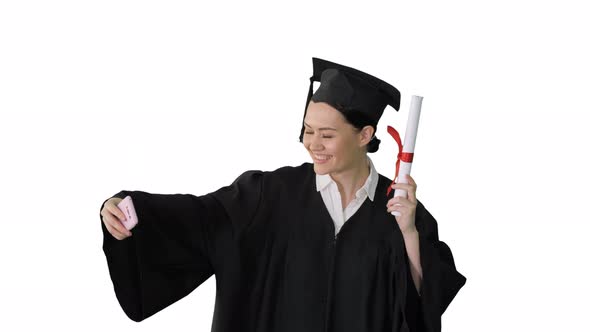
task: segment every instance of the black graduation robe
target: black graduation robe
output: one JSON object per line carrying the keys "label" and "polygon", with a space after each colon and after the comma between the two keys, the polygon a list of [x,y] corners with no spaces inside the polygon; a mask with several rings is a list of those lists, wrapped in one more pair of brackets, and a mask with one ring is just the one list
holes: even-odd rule
{"label": "black graduation robe", "polygon": [[442,314],[466,281],[465,277],[457,271],[449,247],[438,239],[437,222],[419,201],[416,213],[416,224],[419,234],[423,280],[419,297],[412,280],[403,238],[394,216],[386,211],[386,192],[391,180],[380,174],[374,201],[366,199],[357,212],[346,221],[336,237],[333,222],[316,187],[313,164],[305,163],[297,167],[283,167],[273,171],[245,171],[230,185],[203,196],[184,194],[157,194],[140,191],[122,191],[114,196],[122,198],[130,194],[134,203],[139,222],[132,231],[133,235],[123,240],[116,240],[101,222],[104,237],[103,248],[118,301],[129,318],[139,322],[184,297],[214,274],[216,278],[216,294],[212,332],[271,332],[323,332],[440,331]]}

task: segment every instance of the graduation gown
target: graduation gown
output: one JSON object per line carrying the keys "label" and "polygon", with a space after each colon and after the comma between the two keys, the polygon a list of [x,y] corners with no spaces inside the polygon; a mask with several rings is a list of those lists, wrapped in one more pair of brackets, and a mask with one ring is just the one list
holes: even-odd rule
{"label": "graduation gown", "polygon": [[212,332],[269,332],[274,331],[289,332],[440,331],[442,314],[467,279],[456,270],[450,248],[438,239],[437,222],[419,201],[416,213],[416,224],[419,234],[423,280],[419,297],[412,280],[403,237],[394,216],[386,211],[386,192],[391,180],[380,174],[374,201],[366,199],[357,212],[346,221],[336,237],[333,222],[316,188],[313,164],[305,163],[296,167],[283,167],[273,171],[245,171],[232,184],[200,197],[187,194],[162,194],[123,190],[113,197],[132,197],[139,221],[128,238],[119,241],[111,235],[101,221],[104,238],[103,247],[116,296],[123,310],[130,319],[139,322],[151,316],[187,295],[215,273],[216,293]]}

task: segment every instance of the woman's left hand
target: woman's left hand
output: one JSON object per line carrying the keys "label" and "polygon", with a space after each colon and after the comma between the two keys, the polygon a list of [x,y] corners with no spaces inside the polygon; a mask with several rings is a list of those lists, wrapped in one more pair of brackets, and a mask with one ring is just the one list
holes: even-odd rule
{"label": "woman's left hand", "polygon": [[397,183],[390,186],[394,189],[404,189],[407,193],[407,198],[400,196],[394,197],[388,201],[386,205],[388,212],[397,211],[402,215],[400,216],[395,216],[399,226],[403,234],[408,234],[417,231],[415,225],[415,218],[417,202],[416,195],[416,191],[417,185],[413,178],[408,174],[406,174],[408,184],[401,183]]}

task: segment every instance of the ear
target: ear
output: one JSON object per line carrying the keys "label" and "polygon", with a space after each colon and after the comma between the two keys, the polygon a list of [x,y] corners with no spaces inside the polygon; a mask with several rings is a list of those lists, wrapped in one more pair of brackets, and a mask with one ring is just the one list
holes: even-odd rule
{"label": "ear", "polygon": [[374,128],[372,126],[366,125],[368,126],[363,127],[359,133],[360,137],[360,142],[361,146],[368,144],[373,136],[374,132]]}

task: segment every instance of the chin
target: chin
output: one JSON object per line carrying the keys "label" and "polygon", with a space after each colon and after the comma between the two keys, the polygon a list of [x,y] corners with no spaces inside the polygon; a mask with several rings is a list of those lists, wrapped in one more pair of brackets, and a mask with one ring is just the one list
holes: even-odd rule
{"label": "chin", "polygon": [[327,165],[321,165],[314,163],[314,170],[316,174],[321,175],[329,174],[331,170],[331,168]]}

